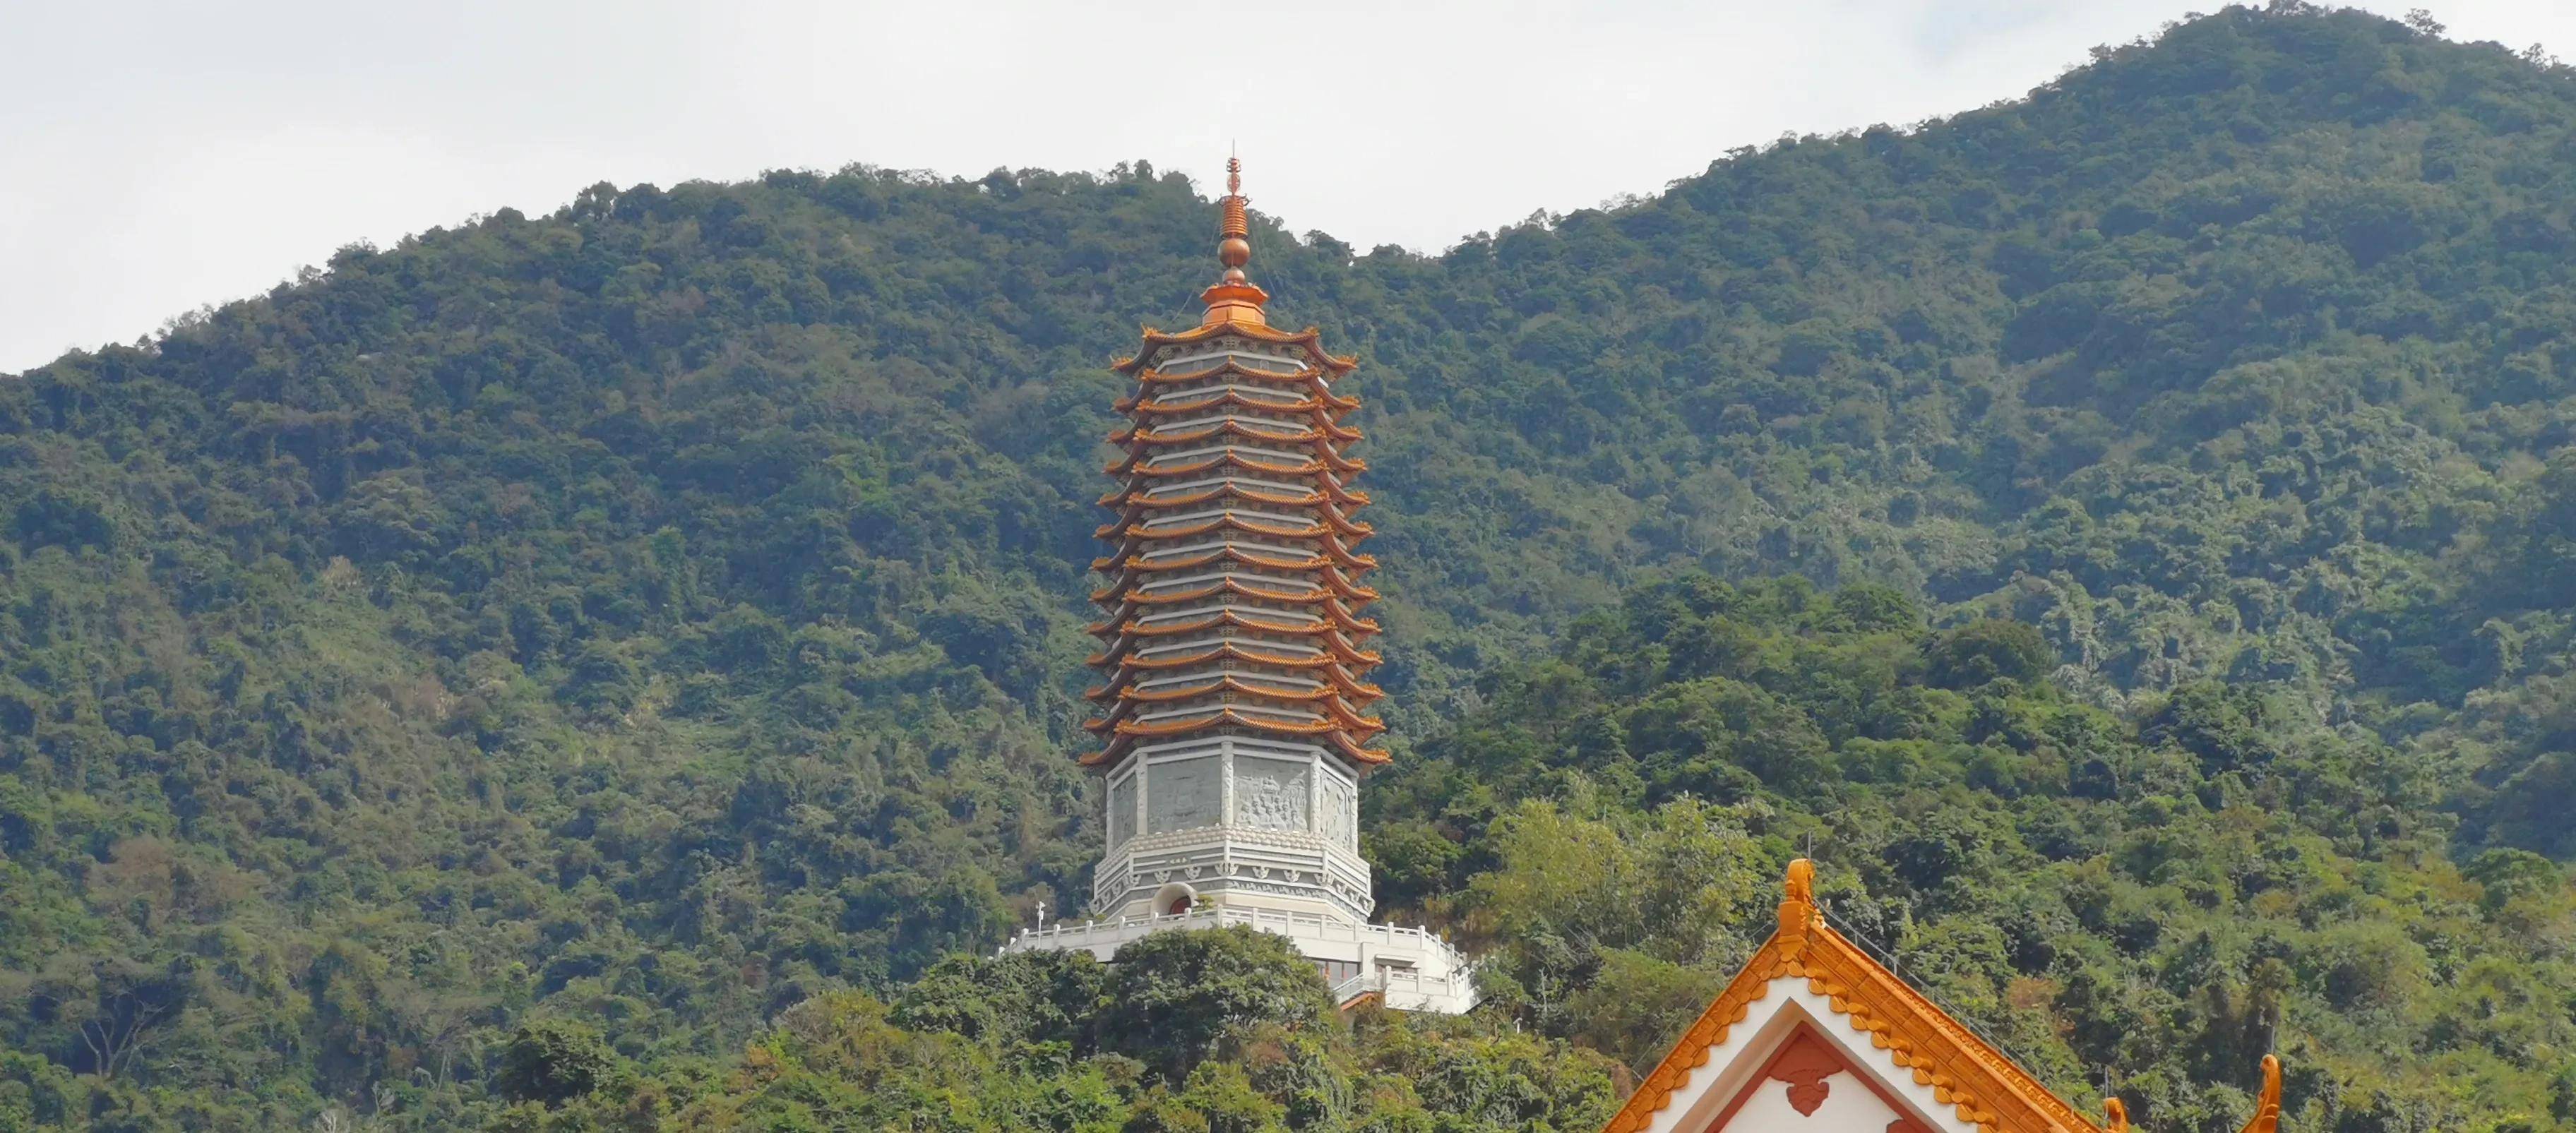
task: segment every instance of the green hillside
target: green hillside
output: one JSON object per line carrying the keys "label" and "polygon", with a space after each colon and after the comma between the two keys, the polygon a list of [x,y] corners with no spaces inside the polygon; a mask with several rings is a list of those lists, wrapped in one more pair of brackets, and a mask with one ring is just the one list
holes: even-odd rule
{"label": "green hillside", "polygon": [[[1177,175],[773,173],[753,183],[592,188],[552,217],[501,213],[376,249],[145,340],[0,379],[0,1128],[269,1129],[348,1119],[393,1129],[697,1127],[1586,1129],[1626,1079],[1569,1042],[1641,1069],[1759,929],[1779,861],[1813,843],[1833,907],[2070,1095],[2114,1085],[2152,1130],[2233,1129],[2254,1049],[2277,1033],[2301,1130],[2576,1129],[2576,888],[2576,189],[2576,69],[2367,16],[2285,3],[2203,17],[2080,66],[2024,100],[1937,122],[1737,151],[1652,199],[1528,221],[1427,257],[1254,224],[1271,310],[1359,356],[1398,764],[1368,795],[1388,912],[1445,926],[1497,957],[1496,1008],[1472,1023],[1319,1024],[1278,987],[1186,1050],[1111,1041],[1101,974],[962,969],[1035,909],[1079,900],[1098,841],[1090,784],[1071,767],[1101,436],[1140,314],[1174,326],[1209,273],[1214,209]],[[945,979],[994,998],[932,1010]]]}

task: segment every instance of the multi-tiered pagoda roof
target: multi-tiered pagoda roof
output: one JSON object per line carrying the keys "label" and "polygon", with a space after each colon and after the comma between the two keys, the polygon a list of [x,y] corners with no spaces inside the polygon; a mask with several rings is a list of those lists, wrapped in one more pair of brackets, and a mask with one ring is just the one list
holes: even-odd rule
{"label": "multi-tiered pagoda roof", "polygon": [[1341,422],[1360,402],[1331,388],[1356,365],[1323,349],[1317,330],[1281,331],[1265,322],[1266,292],[1244,278],[1251,247],[1238,167],[1230,163],[1219,250],[1224,276],[1200,296],[1207,309],[1199,326],[1176,333],[1147,330],[1140,352],[1114,366],[1136,385],[1116,406],[1130,421],[1106,438],[1123,452],[1104,469],[1120,483],[1099,501],[1113,516],[1095,532],[1110,549],[1091,565],[1106,581],[1093,595],[1105,618],[1090,628],[1104,643],[1090,662],[1104,677],[1088,694],[1099,714],[1085,726],[1104,744],[1082,762],[1111,767],[1137,745],[1216,734],[1313,741],[1361,769],[1387,760],[1370,743],[1385,727],[1364,710],[1383,693],[1365,678],[1381,659],[1367,644],[1380,627],[1360,612],[1379,595],[1360,581],[1377,563],[1356,549],[1373,531],[1353,515],[1370,500],[1351,483],[1368,465],[1343,451],[1363,434]]}

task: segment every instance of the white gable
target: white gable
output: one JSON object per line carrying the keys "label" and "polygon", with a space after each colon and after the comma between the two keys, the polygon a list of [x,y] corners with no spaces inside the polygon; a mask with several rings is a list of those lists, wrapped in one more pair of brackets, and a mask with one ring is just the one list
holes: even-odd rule
{"label": "white gable", "polygon": [[1792,1130],[1802,1133],[1883,1133],[1908,1119],[1846,1070],[1821,1079],[1824,1096],[1814,1103],[1813,1112],[1801,1112],[1791,1097],[1792,1085],[1786,1081],[1764,1081],[1724,1121],[1720,1129],[1752,1133],[1774,1133]]}
{"label": "white gable", "polygon": [[[1894,1124],[1911,1121],[1922,1133],[1977,1133],[1976,1127],[1959,1120],[1954,1107],[1937,1101],[1933,1087],[1914,1083],[1912,1070],[1897,1066],[1890,1052],[1873,1047],[1868,1034],[1852,1029],[1848,1017],[1834,1012],[1829,999],[1811,992],[1804,977],[1785,976],[1771,981],[1762,997],[1749,1004],[1744,1020],[1728,1028],[1726,1041],[1710,1049],[1707,1060],[1672,1092],[1669,1104],[1654,1115],[1643,1133],[1715,1133],[1720,1117],[1733,1133],[1890,1133]],[[1824,1097],[1804,1097],[1814,1112],[1802,1113],[1786,1082],[1767,1079],[1748,1096],[1746,1092],[1802,1028],[1829,1045],[1846,1068],[1823,1079]]]}

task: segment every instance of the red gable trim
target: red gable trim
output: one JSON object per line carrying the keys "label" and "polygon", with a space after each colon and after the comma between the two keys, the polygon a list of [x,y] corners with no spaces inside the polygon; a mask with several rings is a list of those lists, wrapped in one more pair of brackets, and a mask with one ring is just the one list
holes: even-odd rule
{"label": "red gable trim", "polygon": [[1702,1133],[1722,1133],[1739,1110],[1759,1091],[1777,1083],[1787,1083],[1790,1104],[1803,1116],[1811,1116],[1829,1096],[1832,1084],[1825,1080],[1838,1073],[1846,1073],[1869,1089],[1899,1118],[1890,1124],[1885,1133],[1929,1133],[1913,1116],[1913,1109],[1894,1095],[1877,1077],[1854,1064],[1836,1045],[1820,1036],[1808,1021],[1800,1021],[1769,1057],[1760,1073],[1749,1079]]}

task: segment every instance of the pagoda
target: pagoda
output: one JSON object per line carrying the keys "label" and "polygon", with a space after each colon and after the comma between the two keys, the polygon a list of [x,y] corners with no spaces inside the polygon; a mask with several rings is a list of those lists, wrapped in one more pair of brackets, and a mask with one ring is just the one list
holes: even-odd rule
{"label": "pagoda", "polygon": [[1079,762],[1106,778],[1105,853],[1093,876],[1092,920],[1043,925],[1019,935],[1007,948],[1082,948],[1108,960],[1122,944],[1151,932],[1242,924],[1287,936],[1316,964],[1346,1004],[1373,997],[1391,1008],[1457,1012],[1476,1002],[1468,966],[1447,942],[1424,929],[1372,924],[1371,869],[1358,853],[1358,787],[1389,755],[1373,744],[1386,727],[1366,710],[1384,694],[1366,678],[1381,658],[1370,646],[1380,627],[1361,612],[1379,596],[1362,581],[1378,563],[1357,549],[1372,529],[1354,516],[1370,499],[1352,483],[1368,466],[1343,450],[1363,438],[1344,422],[1360,402],[1334,388],[1357,364],[1323,349],[1318,330],[1280,331],[1267,322],[1268,294],[1245,275],[1252,249],[1238,161],[1230,160],[1217,250],[1222,274],[1203,293],[1200,324],[1175,334],[1146,329],[1140,350],[1112,368],[1134,386],[1115,406],[1128,420],[1106,439],[1120,454],[1104,469],[1116,485],[1099,501],[1112,515],[1096,532],[1107,552],[1090,564],[1099,576],[1094,718],[1085,725],[1098,742]]}
{"label": "pagoda", "polygon": [[[1606,1124],[1606,1133],[2132,1133],[2122,1102],[2110,1098],[2098,1124],[1831,926],[1815,899],[1812,863],[1800,858],[1788,866],[1776,929]],[[2262,1088],[2244,1133],[2278,1133],[2281,1116],[2281,1064],[2268,1053],[2262,1060]]]}

